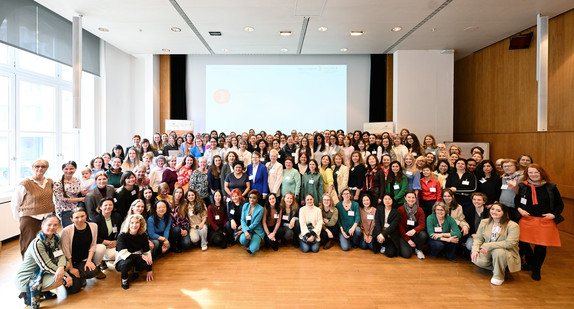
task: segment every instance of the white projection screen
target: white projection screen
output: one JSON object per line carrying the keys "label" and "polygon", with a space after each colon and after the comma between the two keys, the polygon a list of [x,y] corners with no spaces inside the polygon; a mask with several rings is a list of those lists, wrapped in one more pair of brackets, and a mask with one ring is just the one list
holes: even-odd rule
{"label": "white projection screen", "polygon": [[366,55],[353,56],[317,55],[280,56],[276,55],[243,55],[213,56],[188,55],[187,94],[188,120],[194,121],[196,131],[205,132],[214,129],[220,132],[243,132],[249,130],[272,132],[278,130],[289,132],[293,129],[303,132],[312,132],[317,130],[334,129],[352,130],[356,128],[360,129],[368,117],[369,80],[370,58]]}
{"label": "white projection screen", "polygon": [[[346,65],[207,65],[206,70],[206,127],[211,128],[217,128],[226,132],[237,130],[244,131],[255,126],[268,132],[276,130],[290,131],[296,122],[299,131],[310,132],[318,129],[318,123],[324,128],[339,128],[346,129],[347,83],[347,71]],[[237,116],[242,114],[249,110],[246,123],[237,123]],[[324,117],[327,110],[329,117]]]}

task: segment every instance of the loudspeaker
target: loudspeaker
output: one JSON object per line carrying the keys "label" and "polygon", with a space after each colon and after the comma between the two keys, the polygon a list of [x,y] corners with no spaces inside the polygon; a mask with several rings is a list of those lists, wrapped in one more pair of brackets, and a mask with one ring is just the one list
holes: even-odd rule
{"label": "loudspeaker", "polygon": [[518,49],[528,49],[530,45],[533,36],[533,32],[529,32],[531,33],[521,34],[510,39],[509,50]]}

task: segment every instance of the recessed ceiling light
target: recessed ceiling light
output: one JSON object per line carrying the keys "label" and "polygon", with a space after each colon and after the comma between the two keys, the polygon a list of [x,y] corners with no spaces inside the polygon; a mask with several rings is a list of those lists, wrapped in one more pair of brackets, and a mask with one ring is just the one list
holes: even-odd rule
{"label": "recessed ceiling light", "polygon": [[477,30],[480,27],[476,26],[470,26],[463,29],[463,30],[468,32],[472,32]]}
{"label": "recessed ceiling light", "polygon": [[181,32],[181,28],[177,27],[173,27],[170,29],[174,32]]}
{"label": "recessed ceiling light", "polygon": [[224,52],[228,52],[228,49],[224,48],[221,50]]}
{"label": "recessed ceiling light", "polygon": [[285,48],[284,48],[280,50],[282,51],[280,52],[286,52],[289,50]]}
{"label": "recessed ceiling light", "polygon": [[245,31],[250,32],[254,31],[254,27],[248,26],[244,28]]}
{"label": "recessed ceiling light", "polygon": [[328,30],[328,28],[324,26],[322,26],[318,28],[318,31],[324,32]]}
{"label": "recessed ceiling light", "polygon": [[346,48],[341,48],[340,51],[342,52],[346,52],[349,50]]}
{"label": "recessed ceiling light", "polygon": [[109,32],[109,29],[102,27],[101,27],[97,29],[100,31],[103,32]]}
{"label": "recessed ceiling light", "polygon": [[290,31],[281,31],[278,33],[282,36],[291,36],[292,34],[292,32]]}
{"label": "recessed ceiling light", "polygon": [[402,27],[400,26],[396,26],[397,27],[393,27],[391,30],[391,31],[396,32],[401,31],[402,29]]}
{"label": "recessed ceiling light", "polygon": [[170,52],[170,49],[164,48],[161,50],[164,52]]}
{"label": "recessed ceiling light", "polygon": [[364,31],[351,31],[350,34],[352,36],[362,36],[364,33]]}

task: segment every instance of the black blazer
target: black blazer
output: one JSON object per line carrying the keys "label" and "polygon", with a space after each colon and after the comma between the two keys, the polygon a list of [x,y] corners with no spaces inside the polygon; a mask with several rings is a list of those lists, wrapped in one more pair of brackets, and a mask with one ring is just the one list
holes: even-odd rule
{"label": "black blazer", "polygon": [[[474,227],[474,221],[477,214],[475,208],[476,207],[470,207],[466,209],[468,210],[464,210],[464,214],[466,222],[470,225],[469,231],[469,235],[476,234],[477,230],[478,227]],[[485,219],[489,218],[489,210],[485,207],[484,206],[484,210],[481,216],[481,219]]]}
{"label": "black blazer", "polygon": [[[88,192],[86,196],[84,201],[89,219],[93,222],[98,215],[97,207],[100,205],[100,201],[103,197],[97,187]],[[114,206],[116,203],[116,193],[115,188],[111,185],[106,185],[106,197],[114,198]]]}
{"label": "black blazer", "polygon": [[[396,248],[399,248],[399,244],[400,238],[399,228],[400,214],[396,208],[392,208],[389,214],[388,222],[389,226],[384,230],[383,229],[385,221],[385,206],[379,206],[376,211],[375,218],[375,226],[373,230],[373,237],[376,238],[380,233],[385,237],[386,241],[390,239],[392,241]],[[376,239],[373,240],[376,241]]]}
{"label": "black blazer", "polygon": [[116,228],[116,231],[109,234],[105,219],[101,213],[95,218],[95,222],[98,226],[97,244],[101,244],[105,240],[113,241],[116,240],[121,228],[122,222],[121,215],[116,212],[112,212],[111,216],[112,226]]}

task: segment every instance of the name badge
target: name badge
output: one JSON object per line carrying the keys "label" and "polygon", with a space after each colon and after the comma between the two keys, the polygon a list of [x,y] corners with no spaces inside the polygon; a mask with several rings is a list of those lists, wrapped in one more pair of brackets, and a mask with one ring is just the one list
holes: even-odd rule
{"label": "name badge", "polygon": [[405,174],[411,176],[413,175],[412,171],[406,171]]}
{"label": "name badge", "polygon": [[415,224],[415,221],[413,220],[407,220],[407,225],[412,226],[416,225]]}
{"label": "name badge", "polygon": [[323,155],[327,155],[328,153],[327,152],[323,152]]}
{"label": "name badge", "polygon": [[247,217],[246,215],[246,220],[251,220],[252,218],[252,216],[248,215]]}
{"label": "name badge", "polygon": [[434,232],[437,233],[442,233],[442,227],[434,227]]}
{"label": "name badge", "polygon": [[281,155],[278,155],[278,158],[281,158]]}
{"label": "name badge", "polygon": [[482,182],[484,184],[487,180],[484,178],[483,178],[479,180],[481,184]]}
{"label": "name badge", "polygon": [[392,187],[396,190],[400,189],[400,186],[397,184],[396,184]]}
{"label": "name badge", "polygon": [[158,150],[158,154],[163,154],[163,151],[162,150]]}
{"label": "name badge", "polygon": [[219,220],[220,218],[220,216],[219,215],[215,215],[215,220]]}
{"label": "name badge", "polygon": [[429,192],[436,192],[437,191],[436,188],[432,187],[428,189],[431,191]]}
{"label": "name badge", "polygon": [[117,203],[117,198],[115,198],[113,199],[114,203]]}
{"label": "name badge", "polygon": [[416,157],[419,155],[415,152],[412,152],[412,154],[415,158]]}
{"label": "name badge", "polygon": [[350,210],[348,212],[348,216],[354,216],[354,211]]}
{"label": "name badge", "polygon": [[373,152],[372,150],[372,154],[376,155],[377,153],[377,151],[375,149]]}
{"label": "name badge", "polygon": [[53,252],[54,257],[56,258],[63,255],[63,251],[61,250],[57,250]]}
{"label": "name badge", "polygon": [[390,225],[387,223],[385,223],[384,226],[384,228],[388,228]]}
{"label": "name badge", "polygon": [[278,219],[279,218],[279,214],[274,214],[274,219]]}
{"label": "name badge", "polygon": [[262,158],[259,160],[263,163],[266,161],[264,160],[266,159]]}
{"label": "name badge", "polygon": [[231,215],[234,215],[235,214],[235,210],[233,209],[231,209],[230,212]]}
{"label": "name badge", "polygon": [[350,169],[352,170],[350,171],[354,171],[355,167],[354,167]]}
{"label": "name badge", "polygon": [[131,191],[131,194],[132,196],[136,194],[137,193],[134,189],[134,191]]}
{"label": "name badge", "polygon": [[340,171],[338,171],[337,170],[336,175],[339,175],[340,173]]}
{"label": "name badge", "polygon": [[288,219],[289,221],[289,216],[288,215],[284,215],[283,214],[282,219],[287,221]]}
{"label": "name badge", "polygon": [[462,183],[462,185],[469,185],[469,181],[468,180],[464,180],[460,183]]}
{"label": "name badge", "polygon": [[118,231],[117,226],[113,226],[112,229],[112,233],[117,233]]}
{"label": "name badge", "polygon": [[312,179],[310,179],[309,182],[309,184],[314,184],[314,180]]}
{"label": "name badge", "polygon": [[227,197],[226,201],[229,202],[231,201],[230,197]]}
{"label": "name badge", "polygon": [[501,186],[501,189],[504,190],[508,189],[508,185],[506,184],[505,184]]}
{"label": "name badge", "polygon": [[521,204],[526,205],[527,203],[527,199],[523,197],[520,199],[520,202]]}
{"label": "name badge", "polygon": [[287,176],[286,175],[285,180],[291,180],[291,176]]}
{"label": "name badge", "polygon": [[374,220],[374,215],[372,215],[368,214],[367,217],[368,220]]}
{"label": "name badge", "polygon": [[253,174],[252,176],[251,174],[248,178],[249,180],[253,180],[254,178]]}
{"label": "name badge", "polygon": [[193,216],[194,214],[193,210],[192,210],[189,212],[190,216]]}

